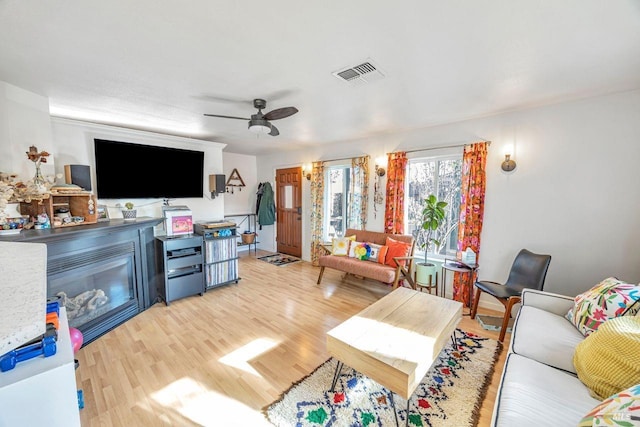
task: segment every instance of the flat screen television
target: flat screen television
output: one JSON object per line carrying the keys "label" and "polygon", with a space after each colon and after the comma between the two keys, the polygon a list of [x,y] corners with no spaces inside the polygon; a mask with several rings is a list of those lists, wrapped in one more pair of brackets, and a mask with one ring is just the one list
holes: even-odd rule
{"label": "flat screen television", "polygon": [[203,198],[204,152],[191,150],[146,145],[99,139],[94,139],[95,154],[96,188],[98,199],[174,198]]}

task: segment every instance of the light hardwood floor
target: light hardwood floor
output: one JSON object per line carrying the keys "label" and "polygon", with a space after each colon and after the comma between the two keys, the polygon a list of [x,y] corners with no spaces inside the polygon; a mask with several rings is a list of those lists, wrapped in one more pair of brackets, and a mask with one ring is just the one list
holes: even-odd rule
{"label": "light hardwood floor", "polygon": [[[381,283],[352,277],[343,280],[340,272],[326,269],[322,285],[315,285],[319,269],[306,262],[300,262],[281,267],[276,267],[256,259],[256,255],[244,252],[240,261],[241,282],[207,292],[204,296],[193,296],[174,302],[169,306],[159,303],[84,347],[76,354],[81,366],[76,372],[78,388],[84,391],[85,408],[80,411],[82,426],[269,426],[260,410],[276,399],[293,383],[309,373],[328,358],[325,333],[332,328],[388,293],[391,289]],[[488,426],[509,338],[508,334],[482,408],[479,426]],[[464,316],[460,328],[496,340],[499,333],[483,330],[476,321]]]}

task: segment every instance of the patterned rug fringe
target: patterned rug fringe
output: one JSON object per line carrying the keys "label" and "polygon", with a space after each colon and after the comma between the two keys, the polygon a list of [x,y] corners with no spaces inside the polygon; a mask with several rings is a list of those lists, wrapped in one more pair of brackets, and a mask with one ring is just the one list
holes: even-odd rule
{"label": "patterned rug fringe", "polygon": [[493,362],[491,367],[485,376],[484,381],[480,388],[478,399],[475,403],[472,415],[472,422],[474,426],[477,426],[480,415],[480,411],[484,400],[488,391],[496,367],[496,363],[500,355],[503,348],[503,344],[497,340],[497,345],[493,355]]}

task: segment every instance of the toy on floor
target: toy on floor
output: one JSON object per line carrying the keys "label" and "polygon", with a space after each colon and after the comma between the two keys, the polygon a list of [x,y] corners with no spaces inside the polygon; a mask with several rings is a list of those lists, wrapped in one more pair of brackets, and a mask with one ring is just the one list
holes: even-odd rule
{"label": "toy on floor", "polygon": [[69,329],[70,337],[74,354],[80,349],[83,343],[83,335],[80,330],[77,329],[73,327],[69,327]]}

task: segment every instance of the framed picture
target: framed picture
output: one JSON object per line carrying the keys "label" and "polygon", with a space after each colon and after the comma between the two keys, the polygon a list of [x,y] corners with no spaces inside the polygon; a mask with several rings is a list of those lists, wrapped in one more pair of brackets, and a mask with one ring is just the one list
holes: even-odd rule
{"label": "framed picture", "polygon": [[105,221],[109,221],[110,220],[107,206],[105,205],[98,205],[97,210],[97,217],[99,222]]}
{"label": "framed picture", "polygon": [[192,211],[185,206],[177,206],[175,207],[171,207],[163,208],[165,219],[165,223],[166,235],[170,237],[175,236],[189,234],[193,234],[193,228]]}

